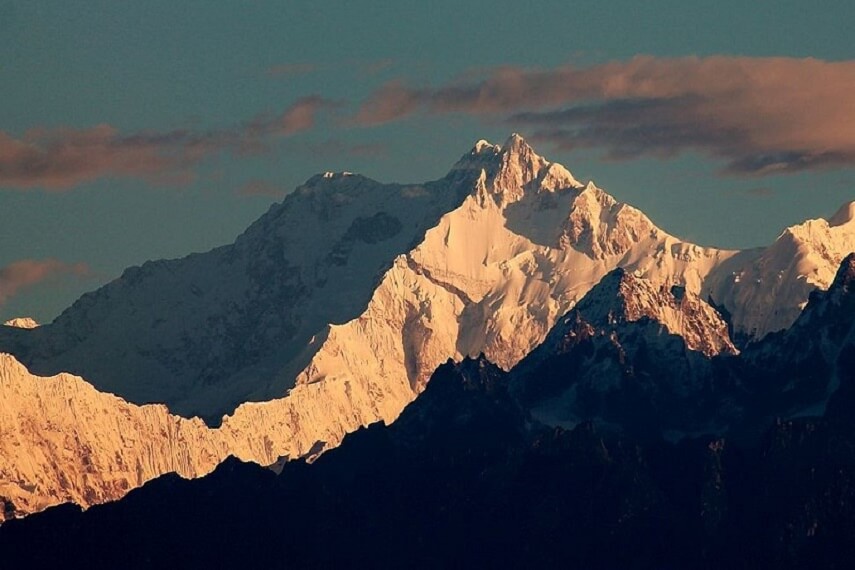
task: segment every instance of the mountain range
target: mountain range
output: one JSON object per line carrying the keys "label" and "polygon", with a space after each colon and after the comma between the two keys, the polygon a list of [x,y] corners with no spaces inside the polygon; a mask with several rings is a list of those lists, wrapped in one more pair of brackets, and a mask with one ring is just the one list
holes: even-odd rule
{"label": "mountain range", "polygon": [[[482,356],[444,363],[435,371],[425,390],[390,427],[378,423],[347,436],[341,446],[310,462],[295,460],[284,465],[281,473],[229,458],[210,475],[190,482],[168,474],[116,502],[88,509],[67,505],[0,526],[0,546],[7,561],[43,565],[78,563],[89,567],[246,564],[297,568],[342,566],[407,567],[734,568],[846,568],[855,560],[855,398],[855,254],[851,254],[842,263],[829,290],[815,293],[795,324],[783,334],[766,336],[739,354],[726,342],[715,355],[699,351],[698,337],[676,335],[674,312],[683,312],[685,331],[715,316],[693,299],[645,284],[618,269],[608,274],[554,329],[543,344],[507,373]],[[683,425],[704,412],[744,424],[751,418],[764,425],[753,434],[740,430],[682,436],[674,442],[639,427],[660,416]],[[566,411],[586,410],[589,419],[563,426],[538,420],[541,399],[575,388],[579,392]],[[678,382],[691,355],[710,362],[711,385]],[[794,401],[810,403],[820,394],[823,411],[781,420]],[[593,409],[581,395],[580,386],[604,396]],[[646,340],[667,357],[642,356]],[[664,297],[651,305],[647,292]]]}
{"label": "mountain range", "polygon": [[[756,447],[776,417],[819,416],[845,400],[846,385],[839,363],[852,345],[851,297],[851,251],[855,250],[855,202],[845,204],[835,215],[788,228],[769,246],[740,252],[689,244],[656,227],[643,213],[540,156],[517,134],[500,146],[480,141],[440,180],[421,184],[382,184],[348,172],[314,176],[255,222],[232,244],[204,253],[127,269],[118,279],[79,299],[50,324],[34,327],[22,320],[0,330],[0,500],[5,518],[13,518],[69,501],[85,507],[116,499],[166,472],[192,478],[208,474],[229,455],[264,465],[318,455],[340,444],[347,434],[381,420],[390,425],[425,388],[439,366],[449,359],[492,370],[515,417],[573,434],[586,425],[624,439],[628,433],[643,443],[728,434]],[[420,396],[411,409],[427,409]]]}

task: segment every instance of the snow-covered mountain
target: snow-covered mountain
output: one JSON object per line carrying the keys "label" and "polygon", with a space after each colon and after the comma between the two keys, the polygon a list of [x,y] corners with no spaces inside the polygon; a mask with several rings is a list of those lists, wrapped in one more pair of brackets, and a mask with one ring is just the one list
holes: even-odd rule
{"label": "snow-covered mountain", "polygon": [[661,334],[680,336],[687,348],[701,353],[708,357],[724,353],[735,355],[738,351],[730,339],[726,323],[713,307],[693,293],[687,292],[680,286],[654,286],[649,280],[637,277],[620,267],[605,276],[568,314],[561,318],[540,346],[532,352],[532,357],[543,351],[560,352],[568,341],[578,336],[575,331],[587,329],[610,333],[617,331],[624,325],[645,319],[657,322]]}
{"label": "snow-covered mountain", "polygon": [[[793,323],[812,290],[828,286],[844,253],[855,249],[855,222],[851,203],[829,220],[812,221],[789,229],[770,247],[742,252],[703,247],[683,241],[658,228],[639,210],[615,200],[592,182],[580,183],[563,167],[540,156],[517,134],[500,146],[480,141],[439,181],[413,185],[381,184],[351,173],[315,176],[257,221],[231,245],[176,260],[152,262],[126,270],[119,279],[83,297],[50,324],[28,330],[7,327],[0,330],[0,350],[11,353],[35,375],[73,372],[100,389],[139,404],[163,402],[173,414],[202,416],[216,423],[225,412],[220,431],[232,452],[263,464],[337,445],[346,433],[381,419],[390,423],[421,390],[439,363],[481,354],[508,370],[545,339],[552,326],[614,268],[623,268],[622,279],[640,279],[665,328],[704,353],[734,351],[719,319],[702,300],[708,299],[728,315],[736,336],[755,338]],[[140,427],[139,441],[160,439],[159,427]],[[61,409],[57,394],[43,393],[45,409]],[[690,305],[700,318],[685,318]]]}
{"label": "snow-covered mountain", "polygon": [[265,400],[283,395],[312,354],[312,340],[329,323],[343,323],[361,314],[378,280],[395,256],[412,248],[441,215],[457,206],[463,198],[461,187],[446,180],[420,185],[382,184],[351,173],[326,173],[312,178],[255,222],[231,245],[176,260],[156,261],[127,269],[121,277],[94,292],[84,295],[52,323],[31,332],[7,331],[1,347],[16,354],[34,372],[47,375],[67,370],[82,376],[99,388],[138,403],[162,402],[184,416],[199,415],[215,421],[244,401]]}
{"label": "snow-covered mountain", "polygon": [[729,312],[735,334],[743,338],[761,338],[769,333],[789,327],[794,322],[805,305],[812,290],[828,288],[834,278],[841,260],[855,249],[855,201],[844,204],[831,218],[809,220],[801,224],[787,228],[771,246],[762,249],[746,251],[726,262],[711,275],[705,290],[714,301]]}
{"label": "snow-covered mountain", "polygon": [[[258,220],[234,244],[177,260],[152,262],[126,270],[120,278],[79,300],[51,324],[29,332],[0,333],[0,348],[18,356],[33,372],[51,375],[65,370],[83,376],[95,386],[137,403],[164,402],[176,413],[216,421],[242,403],[282,397],[296,382],[309,383],[351,370],[365,350],[373,372],[401,376],[416,390],[444,358],[482,352],[507,369],[538,344],[552,324],[609,271],[618,266],[658,284],[677,284],[712,301],[728,313],[737,337],[756,338],[792,324],[813,289],[829,285],[840,259],[855,246],[855,206],[848,204],[830,220],[813,220],[786,230],[771,247],[743,252],[706,248],[682,241],[657,228],[641,211],[619,202],[590,182],[582,185],[563,167],[538,156],[522,138],[514,134],[500,147],[481,141],[441,180],[424,184],[384,185],[351,173],[317,175]],[[401,343],[391,346],[381,336],[402,336]],[[380,312],[395,323],[370,322]]]}

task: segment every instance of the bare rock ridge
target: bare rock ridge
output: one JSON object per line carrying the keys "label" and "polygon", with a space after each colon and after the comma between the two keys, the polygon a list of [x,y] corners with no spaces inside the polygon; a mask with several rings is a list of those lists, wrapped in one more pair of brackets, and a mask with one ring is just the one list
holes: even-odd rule
{"label": "bare rock ridge", "polygon": [[[500,146],[480,141],[440,180],[423,184],[383,184],[349,173],[317,175],[273,207],[232,244],[181,259],[146,263],[77,301],[52,323],[30,330],[0,327],[0,348],[28,367],[26,371],[8,359],[9,381],[4,391],[3,441],[32,436],[16,432],[44,425],[43,409],[63,419],[63,431],[78,434],[83,447],[87,419],[58,392],[20,387],[66,371],[82,377],[76,380],[125,399],[103,400],[97,391],[77,390],[75,398],[97,399],[98,417],[112,426],[111,413],[137,415],[138,405],[162,401],[163,419],[134,423],[134,439],[161,459],[146,460],[142,475],[127,476],[108,493],[96,472],[68,458],[46,440],[31,440],[34,455],[0,463],[2,489],[16,489],[13,503],[37,505],[73,500],[85,505],[118,497],[144,479],[173,469],[192,477],[210,467],[203,461],[179,467],[162,441],[176,441],[158,422],[186,424],[178,416],[200,415],[219,429],[200,428],[189,448],[218,461],[221,452],[265,464],[337,445],[347,433],[379,420],[391,423],[422,390],[438,364],[482,354],[508,371],[542,342],[555,324],[613,269],[623,268],[621,282],[644,292],[636,312],[684,339],[700,356],[735,351],[718,314],[699,299],[711,299],[729,313],[735,333],[751,339],[791,325],[814,289],[828,287],[843,256],[855,248],[855,222],[843,215],[791,227],[771,247],[742,252],[703,247],[683,241],[659,229],[639,210],[621,203],[591,182],[581,184],[563,167],[540,156],[517,134]],[[97,444],[85,453],[98,454],[103,470],[122,473],[113,444]],[[75,488],[63,491],[58,472],[65,472]]]}

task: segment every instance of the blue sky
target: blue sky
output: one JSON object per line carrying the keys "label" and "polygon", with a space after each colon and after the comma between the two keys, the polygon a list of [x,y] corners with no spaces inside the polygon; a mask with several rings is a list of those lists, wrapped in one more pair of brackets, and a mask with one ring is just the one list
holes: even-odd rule
{"label": "blue sky", "polygon": [[[314,173],[327,170],[353,170],[383,181],[422,181],[439,177],[480,137],[499,143],[514,129],[530,139],[539,152],[641,209],[668,232],[705,244],[744,248],[769,242],[786,226],[806,218],[830,215],[843,201],[855,199],[855,184],[848,139],[827,125],[810,137],[801,121],[817,100],[819,120],[855,132],[855,122],[824,84],[848,85],[850,67],[802,65],[798,57],[848,65],[855,57],[850,30],[855,10],[849,2],[708,3],[702,7],[683,2],[494,2],[164,2],[0,2],[0,132],[0,282],[0,319],[25,314],[49,321],[80,294],[116,277],[124,267],[160,257],[176,257],[229,242],[275,201]],[[608,81],[609,61],[626,68],[639,55],[651,56],[659,76],[683,64],[694,91],[662,96],[667,125],[652,125],[659,132],[684,132],[700,114],[714,116],[697,131],[729,123],[765,131],[761,140],[694,135],[683,144],[616,154],[633,134],[624,128],[602,132],[603,120],[628,98],[638,100],[638,89],[615,101],[597,91],[563,101],[560,81],[556,96],[534,110],[517,103],[486,111],[476,103],[456,112],[441,91],[445,86],[477,87],[501,65],[519,71],[527,82],[538,69],[548,75],[567,66],[595,71],[599,82]],[[793,70],[793,82],[756,85],[750,76],[741,88],[766,95],[773,114],[766,121],[721,111],[746,103],[724,92],[710,95],[709,106],[674,109],[672,101],[694,101],[699,90],[715,84],[714,71],[681,58],[723,56],[725,74],[746,62],[758,77],[768,73],[770,57],[792,58],[775,77]],[[593,96],[595,107],[559,139],[546,137],[541,123],[510,121],[514,114],[572,108],[578,114]],[[380,90],[390,83],[408,88],[412,109],[389,121],[354,121],[366,102],[386,103]],[[800,167],[785,173],[756,170],[722,173],[731,164],[791,156],[798,150]],[[37,172],[25,151],[36,147]],[[646,111],[629,116],[634,122],[652,116]],[[803,157],[832,157],[815,165]],[[783,98],[767,95],[776,85]]]}

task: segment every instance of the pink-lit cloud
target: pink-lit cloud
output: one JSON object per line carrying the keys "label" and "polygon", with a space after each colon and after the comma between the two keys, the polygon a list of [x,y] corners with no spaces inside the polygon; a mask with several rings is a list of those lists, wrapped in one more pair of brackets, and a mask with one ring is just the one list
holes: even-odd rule
{"label": "pink-lit cloud", "polygon": [[499,68],[479,80],[465,80],[435,87],[412,88],[395,81],[384,86],[363,103],[355,118],[357,124],[370,125],[397,120],[416,114],[466,113],[498,121],[508,121],[529,130],[538,138],[550,141],[563,148],[604,148],[610,158],[621,159],[644,155],[668,156],[691,148],[725,160],[727,173],[760,175],[855,164],[855,106],[851,105],[855,86],[855,61],[831,62],[812,59],[730,57],[725,56],[672,58],[639,56],[632,59],[587,67],[571,65],[551,69]]}
{"label": "pink-lit cloud", "polygon": [[289,136],[311,129],[321,111],[335,107],[335,103],[316,95],[298,99],[278,114],[261,115],[248,122],[231,128],[196,131],[184,129],[161,132],[147,131],[124,134],[108,124],[84,129],[61,128],[51,129],[30,129],[18,139],[0,130],[0,188],[44,188],[50,190],[65,190],[101,178],[135,178],[161,184],[183,184],[193,179],[195,166],[202,160],[220,152],[243,153],[264,148],[272,138]]}
{"label": "pink-lit cloud", "polygon": [[35,260],[30,258],[13,262],[0,268],[0,305],[4,304],[7,300],[21,291],[40,283],[66,275],[73,275],[79,277],[84,277],[90,273],[89,267],[83,263],[70,264],[54,259]]}
{"label": "pink-lit cloud", "polygon": [[327,110],[337,107],[339,104],[330,100],[317,95],[311,95],[297,100],[283,112],[271,126],[273,134],[280,135],[289,135],[310,129],[314,126],[316,117],[320,111]]}

